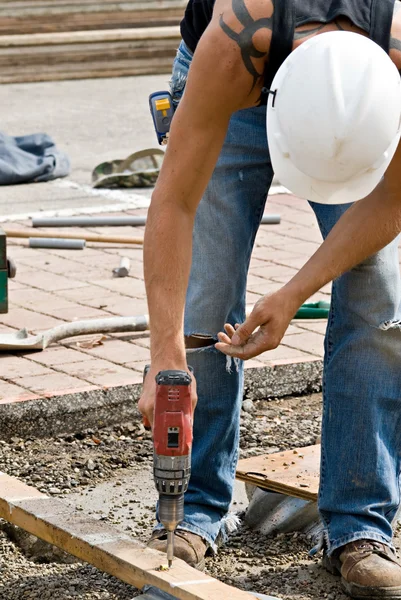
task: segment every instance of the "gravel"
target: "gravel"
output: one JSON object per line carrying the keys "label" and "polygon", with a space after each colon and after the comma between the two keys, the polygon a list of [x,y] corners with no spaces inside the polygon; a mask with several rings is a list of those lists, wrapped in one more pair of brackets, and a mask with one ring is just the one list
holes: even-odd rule
{"label": "gravel", "polygon": [[[131,525],[124,524],[124,529],[141,541],[146,541],[153,526],[153,505],[141,497],[141,489],[127,489],[124,485],[127,477],[142,482],[151,478],[152,444],[150,435],[139,423],[127,423],[118,427],[90,430],[43,440],[13,438],[10,443],[0,442],[0,469],[51,495],[68,500],[70,494],[80,510],[77,494],[91,494],[99,484],[111,481],[116,494],[115,506],[111,510],[97,511],[97,518],[120,526],[114,510],[127,512]],[[278,535],[267,537],[250,530],[243,524],[215,557],[208,557],[206,569],[209,574],[239,588],[277,596],[285,600],[345,600],[337,578],[325,572],[319,565],[319,557],[311,558],[308,553],[314,541],[299,533]],[[7,524],[0,522],[0,599],[5,600],[41,600],[55,597],[59,600],[81,599],[124,600],[133,598],[139,592],[90,566],[69,558],[24,533],[17,535]],[[308,397],[287,398],[255,403],[246,402],[242,411],[240,451],[241,458],[315,444],[320,433],[321,419],[321,396],[316,394]],[[397,532],[396,546],[400,537]]]}

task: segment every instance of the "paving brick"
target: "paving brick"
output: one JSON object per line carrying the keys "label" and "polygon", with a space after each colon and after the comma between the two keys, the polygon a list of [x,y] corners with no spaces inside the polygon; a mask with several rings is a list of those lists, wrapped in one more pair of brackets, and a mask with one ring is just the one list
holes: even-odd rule
{"label": "paving brick", "polygon": [[23,357],[9,354],[0,354],[0,376],[7,380],[13,380],[25,376],[43,375],[51,372],[52,371],[34,361],[32,361]]}
{"label": "paving brick", "polygon": [[128,363],[125,366],[126,368],[134,370],[142,374],[143,377],[143,375],[145,367],[150,364],[150,360],[149,359],[147,360]]}
{"label": "paving brick", "polygon": [[29,359],[41,364],[50,366],[51,367],[70,363],[81,362],[87,359],[87,355],[75,349],[62,346],[55,345],[45,349],[45,351],[31,354]]}
{"label": "paving brick", "polygon": [[11,402],[32,400],[40,397],[15,384],[0,380],[0,404],[5,404]]}
{"label": "paving brick", "polygon": [[93,386],[80,379],[58,372],[53,372],[45,375],[21,377],[20,379],[14,380],[16,384],[38,394],[45,396],[57,394],[63,395],[61,394],[71,393],[93,389]]}
{"label": "paving brick", "polygon": [[64,290],[69,290],[73,288],[85,287],[86,284],[71,277],[70,278],[43,271],[36,270],[34,273],[23,273],[18,275],[20,281],[33,287],[49,291]]}
{"label": "paving brick", "polygon": [[51,310],[47,309],[54,317],[59,317],[71,322],[79,320],[85,320],[107,318],[111,317],[110,313],[105,311],[94,308],[71,303],[72,304],[69,308],[65,308],[49,311]]}
{"label": "paving brick", "polygon": [[284,344],[291,348],[300,350],[303,352],[309,353],[318,356],[323,356],[324,350],[323,343],[324,345],[324,335],[311,331],[301,335],[293,335],[285,336]]}
{"label": "paving brick", "polygon": [[90,358],[88,355],[88,359],[80,363],[71,363],[59,366],[60,370],[71,375],[99,386],[128,385],[137,382],[138,378],[136,374],[131,370],[121,366],[99,358]]}
{"label": "paving brick", "polygon": [[264,283],[262,279],[261,283],[257,283],[253,284],[247,286],[247,289],[251,292],[264,295],[278,291],[282,286],[282,285],[271,280],[266,280]]}
{"label": "paving brick", "polygon": [[278,276],[282,277],[286,277],[289,279],[297,273],[297,269],[289,267],[278,265],[274,263],[270,263],[265,266],[259,266],[250,270],[253,275],[259,276],[270,279]]}
{"label": "paving brick", "polygon": [[321,243],[304,241],[299,241],[293,238],[287,238],[287,244],[283,247],[277,247],[279,251],[285,250],[293,252],[299,255],[303,255],[309,257],[319,248],[320,244]]}
{"label": "paving brick", "polygon": [[311,320],[307,321],[302,320],[298,321],[297,322],[298,327],[303,329],[306,330],[315,332],[320,334],[325,335],[327,327],[327,320]]}
{"label": "paving brick", "polygon": [[31,309],[37,309],[46,308],[59,309],[64,307],[68,307],[72,304],[66,298],[35,288],[25,286],[25,288],[20,290],[11,296],[13,302],[19,306]]}
{"label": "paving brick", "polygon": [[[65,290],[61,293],[63,297],[71,301],[74,301],[78,303],[96,307],[98,308],[105,299],[112,299],[122,297],[118,293],[89,284],[84,287],[70,290]],[[60,294],[56,292],[58,297]]]}
{"label": "paving brick", "polygon": [[145,297],[145,287],[143,281],[132,277],[128,277],[124,278],[115,278],[108,280],[95,280],[93,283],[99,286],[99,287],[122,293],[127,296],[140,298]]}
{"label": "paving brick", "polygon": [[[286,359],[307,358],[311,355],[301,350],[289,347],[282,344],[275,349],[265,352],[258,356],[257,360],[265,364],[268,364],[276,360]],[[291,337],[297,337],[296,335]]]}
{"label": "paving brick", "polygon": [[0,315],[0,323],[19,329],[24,328],[32,332],[37,332],[52,328],[65,322],[39,313],[32,310],[28,310],[24,308],[12,308],[8,314]]}
{"label": "paving brick", "polygon": [[148,335],[143,337],[135,339],[135,345],[138,346],[138,345],[148,349],[150,349],[150,336]]}
{"label": "paving brick", "polygon": [[247,360],[248,361],[244,361],[244,369],[259,368],[261,368],[265,366],[265,363],[257,359],[259,358],[257,356],[256,358]]}
{"label": "paving brick", "polygon": [[120,296],[118,299],[109,303],[105,304],[104,309],[113,314],[119,316],[137,316],[144,315],[148,313],[148,309],[147,302],[145,298],[141,299],[137,298],[128,298]]}
{"label": "paving brick", "polygon": [[103,344],[90,349],[86,349],[84,352],[88,355],[101,358],[110,362],[122,365],[126,363],[144,360],[148,360],[149,356],[149,350],[140,345],[117,339],[106,339]]}

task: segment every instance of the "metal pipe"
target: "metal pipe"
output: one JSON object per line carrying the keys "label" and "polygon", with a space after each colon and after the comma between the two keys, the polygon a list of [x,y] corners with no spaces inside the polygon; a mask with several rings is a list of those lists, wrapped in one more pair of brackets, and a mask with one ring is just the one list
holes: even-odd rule
{"label": "metal pipe", "polygon": [[[92,227],[115,226],[143,226],[146,224],[147,216],[131,216],[123,215],[121,216],[87,216],[65,217],[51,217],[53,218],[38,217],[32,219],[32,227]],[[281,216],[276,214],[268,215],[262,216],[261,224],[266,225],[280,224],[281,220]]]}
{"label": "metal pipe", "polygon": [[58,217],[50,218],[40,217],[32,219],[32,227],[92,227],[115,226],[142,226],[146,224],[146,216],[135,216],[124,215],[120,216],[87,216],[65,217]]}
{"label": "metal pipe", "polygon": [[264,225],[269,225],[280,224],[281,222],[281,217],[282,216],[273,214],[271,215],[265,215],[262,217],[261,224]]}
{"label": "metal pipe", "polygon": [[83,250],[86,244],[85,240],[73,239],[74,240],[66,239],[44,238],[29,238],[29,247],[34,248],[47,248],[56,249],[79,250]]}
{"label": "metal pipe", "polygon": [[113,269],[113,273],[114,277],[127,277],[129,273],[130,269],[130,259],[127,257],[122,257],[120,263],[119,267],[117,267]]}

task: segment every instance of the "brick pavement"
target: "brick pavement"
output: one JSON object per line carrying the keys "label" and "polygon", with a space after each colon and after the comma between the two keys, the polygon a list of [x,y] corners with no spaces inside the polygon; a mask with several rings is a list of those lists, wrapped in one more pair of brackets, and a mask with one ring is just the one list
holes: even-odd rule
{"label": "brick pavement", "polygon": [[[35,333],[72,320],[113,316],[137,316],[147,312],[142,267],[142,247],[91,246],[82,251],[48,250],[29,249],[23,240],[9,240],[8,253],[16,261],[18,269],[17,279],[10,281],[10,306],[8,315],[0,315],[0,333],[12,332],[24,327]],[[134,384],[141,381],[143,368],[149,358],[149,338],[147,333],[108,335],[100,345],[90,349],[81,348],[78,343],[82,338],[63,341],[41,352],[15,355],[1,354],[0,359],[0,403],[50,396],[102,387]],[[266,292],[276,290],[289,279],[319,245],[320,235],[312,212],[307,203],[286,194],[270,198],[266,211],[281,214],[282,222],[277,226],[262,226],[257,238],[251,262],[248,286],[247,303],[251,305]],[[322,358],[325,321],[293,321],[280,347],[245,364],[248,369],[287,363],[318,360]],[[119,256],[128,256],[132,262],[129,278],[117,279],[112,277],[112,269],[119,265]],[[132,234],[132,228],[103,228],[96,230],[103,233]],[[316,295],[316,299],[330,299],[330,285]],[[9,224],[13,227],[30,226],[26,222]],[[144,214],[143,210],[125,211],[130,214]],[[135,228],[135,234],[143,235],[143,228]]]}

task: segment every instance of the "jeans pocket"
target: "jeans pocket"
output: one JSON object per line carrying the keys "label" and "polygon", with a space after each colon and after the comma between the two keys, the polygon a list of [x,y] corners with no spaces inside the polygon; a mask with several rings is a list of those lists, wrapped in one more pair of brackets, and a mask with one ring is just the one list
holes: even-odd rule
{"label": "jeans pocket", "polygon": [[176,57],[173,64],[173,69],[170,84],[170,89],[175,108],[177,107],[184,93],[186,83],[190,66],[193,56],[193,54],[183,41],[182,41],[178,49]]}

